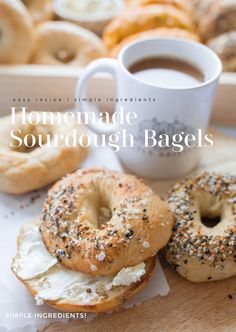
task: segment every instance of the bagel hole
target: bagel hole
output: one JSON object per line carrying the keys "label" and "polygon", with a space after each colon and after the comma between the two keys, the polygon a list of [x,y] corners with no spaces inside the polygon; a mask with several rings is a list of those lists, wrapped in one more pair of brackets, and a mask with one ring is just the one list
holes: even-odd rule
{"label": "bagel hole", "polygon": [[32,0],[22,0],[22,1],[25,5],[26,7],[30,5],[31,3],[32,5]]}
{"label": "bagel hole", "polygon": [[97,220],[98,225],[97,226],[98,228],[102,228],[100,227],[105,224],[111,219],[112,215],[112,213],[109,207],[107,206],[101,206],[98,211]]}
{"label": "bagel hole", "polygon": [[201,216],[201,220],[202,224],[209,228],[212,228],[219,224],[221,221],[221,216]]}
{"label": "bagel hole", "polygon": [[97,229],[101,229],[112,219],[113,215],[113,209],[110,204],[111,202],[110,191],[102,181],[98,180],[94,180],[90,185],[90,190],[84,201],[84,210],[86,209],[87,218],[89,218],[90,223]]}
{"label": "bagel hole", "polygon": [[65,64],[67,64],[74,60],[76,55],[75,54],[75,53],[65,49],[62,49],[58,51],[55,56],[57,60]]}
{"label": "bagel hole", "polygon": [[222,200],[208,192],[203,192],[205,193],[197,197],[199,204],[199,211],[200,215],[201,223],[208,228],[213,228],[217,226],[221,221],[222,220],[223,208],[223,204]]}

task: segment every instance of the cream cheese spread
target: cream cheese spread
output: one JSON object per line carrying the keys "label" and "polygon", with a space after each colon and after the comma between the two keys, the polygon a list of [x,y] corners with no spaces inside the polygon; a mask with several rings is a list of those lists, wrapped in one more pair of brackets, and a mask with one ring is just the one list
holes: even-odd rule
{"label": "cream cheese spread", "polygon": [[109,276],[94,277],[83,273],[67,269],[61,266],[53,256],[49,253],[45,247],[40,235],[38,224],[34,223],[30,223],[24,226],[19,242],[19,255],[14,259],[13,268],[14,272],[23,280],[26,280],[35,289],[37,293],[35,297],[37,304],[43,304],[45,300],[61,300],[65,299],[76,303],[87,304],[99,300],[99,296],[96,290],[98,289],[110,290],[114,287],[119,286],[128,286],[138,281],[145,273],[145,263],[141,263],[133,267],[124,268],[115,275]]}

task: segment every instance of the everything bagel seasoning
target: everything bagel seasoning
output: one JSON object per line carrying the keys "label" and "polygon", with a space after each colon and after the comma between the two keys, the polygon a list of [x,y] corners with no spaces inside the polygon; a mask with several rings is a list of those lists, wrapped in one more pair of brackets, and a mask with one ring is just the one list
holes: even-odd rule
{"label": "everything bagel seasoning", "polygon": [[[210,268],[222,271],[222,273],[227,269],[229,260],[234,263],[236,269],[236,186],[236,177],[228,174],[208,173],[206,172],[194,178],[189,178],[176,185],[169,194],[168,202],[174,214],[176,221],[173,227],[173,232],[170,240],[167,246],[166,253],[168,260],[174,268],[187,276],[189,272],[187,267],[194,263],[191,258],[198,261],[201,265],[206,265]],[[224,227],[222,231],[221,225],[217,228],[218,225],[212,228],[203,225],[201,221],[201,204],[202,200],[205,205],[210,204],[207,208],[209,211],[215,207],[223,209],[224,215],[226,215],[225,209],[227,208],[227,216],[223,216],[224,221]],[[213,280],[212,276],[208,276],[207,280]],[[203,201],[209,199],[208,203]]]}

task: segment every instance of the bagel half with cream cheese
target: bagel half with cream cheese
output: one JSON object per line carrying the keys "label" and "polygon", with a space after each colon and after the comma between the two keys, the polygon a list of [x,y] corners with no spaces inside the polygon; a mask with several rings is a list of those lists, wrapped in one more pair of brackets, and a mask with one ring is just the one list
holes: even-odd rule
{"label": "bagel half with cream cheese", "polygon": [[125,268],[117,273],[110,276],[95,277],[76,271],[77,272],[62,267],[55,257],[50,255],[43,243],[39,229],[40,220],[36,220],[23,226],[20,231],[18,238],[18,247],[16,256],[13,260],[12,266],[12,270],[17,277],[28,289],[35,298],[37,304],[41,304],[46,303],[60,310],[71,312],[101,312],[111,310],[124,302],[129,297],[141,289],[148,281],[154,269],[155,263],[155,257],[152,257],[134,267]]}

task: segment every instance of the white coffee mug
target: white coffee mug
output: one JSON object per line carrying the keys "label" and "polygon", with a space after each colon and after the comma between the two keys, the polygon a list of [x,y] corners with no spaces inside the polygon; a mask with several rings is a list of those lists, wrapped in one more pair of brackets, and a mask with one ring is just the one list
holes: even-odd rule
{"label": "white coffee mug", "polygon": [[[82,99],[87,97],[87,84],[92,75],[98,72],[106,72],[114,76],[116,80],[116,96],[118,100],[115,107],[118,113],[122,106],[124,112],[136,112],[137,120],[135,125],[124,124],[119,126],[97,123],[91,126],[96,132],[105,133],[124,129],[135,138],[135,147],[122,147],[118,153],[121,160],[130,170],[139,175],[158,179],[179,177],[195,168],[199,160],[199,149],[186,149],[182,152],[175,152],[171,149],[162,149],[158,146],[152,147],[144,147],[144,141],[143,132],[149,129],[155,130],[157,134],[175,132],[189,132],[201,129],[204,135],[208,126],[212,108],[215,91],[222,68],[221,62],[215,53],[205,46],[197,42],[167,38],[157,38],[153,39],[142,40],[131,43],[121,50],[117,60],[107,58],[95,60],[87,66],[78,82],[76,93],[76,97]],[[196,86],[187,88],[168,88],[150,84],[142,81],[129,72],[128,68],[133,64],[143,59],[160,56],[171,57],[190,63],[204,73],[205,81]],[[79,106],[82,112],[98,111],[95,106],[83,101]]]}

